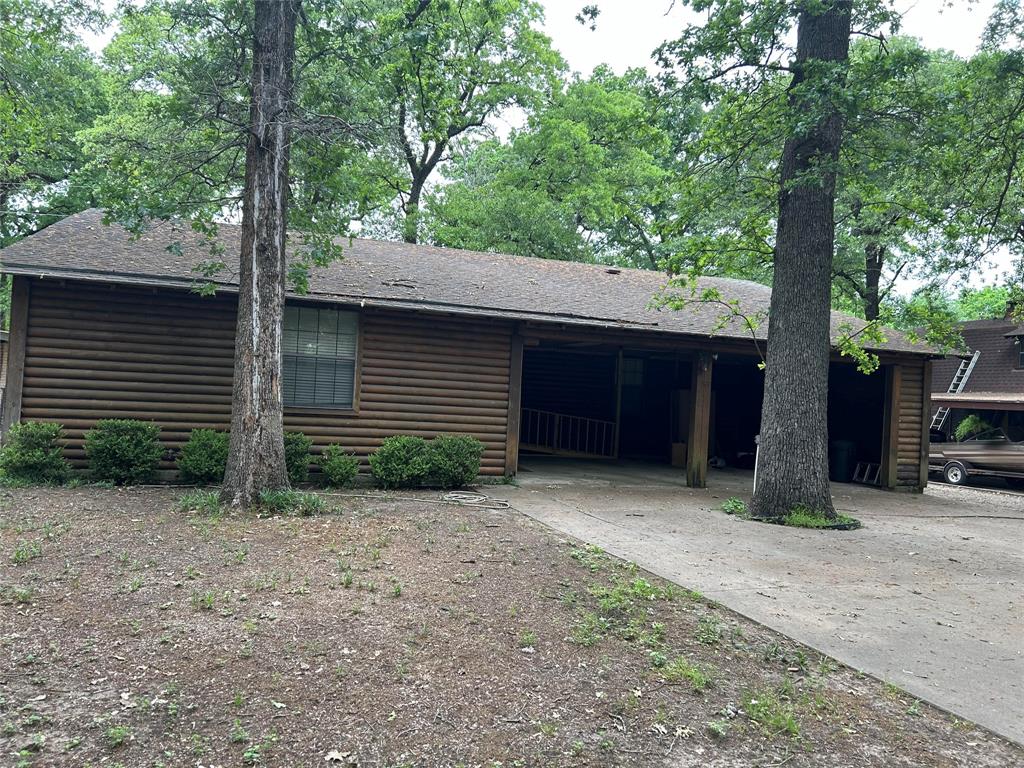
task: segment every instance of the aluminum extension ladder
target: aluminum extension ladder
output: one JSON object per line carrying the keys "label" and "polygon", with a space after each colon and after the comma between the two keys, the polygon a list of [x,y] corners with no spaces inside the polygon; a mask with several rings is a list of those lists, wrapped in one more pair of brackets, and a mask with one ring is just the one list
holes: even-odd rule
{"label": "aluminum extension ladder", "polygon": [[[980,356],[980,350],[976,350],[970,359],[963,358],[948,388],[946,393],[955,394],[962,392]],[[931,429],[941,430],[951,410],[949,407],[941,406],[936,410],[931,423]]]}

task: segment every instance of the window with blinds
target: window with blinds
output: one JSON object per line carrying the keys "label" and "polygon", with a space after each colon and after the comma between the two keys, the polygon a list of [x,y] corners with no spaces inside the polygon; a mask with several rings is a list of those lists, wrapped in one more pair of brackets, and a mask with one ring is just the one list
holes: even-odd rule
{"label": "window with blinds", "polygon": [[356,313],[311,307],[286,305],[283,330],[283,377],[284,405],[289,406],[310,406],[347,409],[354,406],[355,373],[357,344],[358,317]]}

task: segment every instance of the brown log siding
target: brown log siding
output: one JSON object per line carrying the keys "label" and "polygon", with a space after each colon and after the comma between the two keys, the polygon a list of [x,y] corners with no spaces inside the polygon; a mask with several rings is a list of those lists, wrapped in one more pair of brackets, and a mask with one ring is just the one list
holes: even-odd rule
{"label": "brown log siding", "polygon": [[924,363],[902,365],[898,406],[897,449],[897,487],[921,487],[921,462],[924,409]]}
{"label": "brown log siding", "polygon": [[[33,281],[29,313],[21,419],[61,421],[67,433],[66,455],[78,467],[84,466],[83,434],[101,418],[135,418],[158,421],[167,448],[178,449],[194,427],[229,428],[236,299],[232,296],[202,298],[183,291],[108,288],[84,283]],[[511,325],[407,313],[362,312],[356,411],[307,408],[286,408],[285,429],[303,431],[314,440],[315,453],[330,443],[339,443],[365,457],[388,435],[413,434],[430,437],[443,432],[473,434],[485,443],[482,473],[499,476],[505,468]],[[173,461],[165,461],[162,468],[173,469]]]}

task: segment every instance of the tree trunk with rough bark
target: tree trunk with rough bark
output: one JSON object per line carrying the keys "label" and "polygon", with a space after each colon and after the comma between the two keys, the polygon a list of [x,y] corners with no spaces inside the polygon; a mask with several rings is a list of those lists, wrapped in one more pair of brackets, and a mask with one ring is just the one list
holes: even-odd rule
{"label": "tree trunk with rough bark", "polygon": [[281,345],[286,273],[285,248],[287,219],[289,150],[296,26],[301,2],[297,0],[255,0],[251,106],[244,189],[231,430],[227,469],[221,493],[221,502],[241,509],[253,505],[262,489],[289,487],[284,454]]}
{"label": "tree trunk with rough bark", "polygon": [[409,244],[417,244],[419,230],[421,197],[425,180],[414,173],[414,176],[409,195],[405,205],[403,227],[403,241]]}
{"label": "tree trunk with rough bark", "polygon": [[864,304],[865,320],[872,321],[879,319],[881,298],[880,290],[881,274],[885,257],[885,247],[879,243],[871,241],[865,245],[865,291]]}
{"label": "tree trunk with rough bark", "polygon": [[842,83],[827,84],[823,79],[837,77],[836,62],[845,71],[851,32],[851,0],[828,0],[799,14],[797,44],[789,101],[795,113],[811,110],[821,118],[803,133],[788,137],[782,155],[775,261],[769,324],[757,487],[752,502],[752,514],[763,517],[780,517],[800,505],[833,518],[835,514],[829,487],[827,412],[830,347],[830,306],[834,235],[835,169],[842,139],[843,119],[837,108],[819,102]]}

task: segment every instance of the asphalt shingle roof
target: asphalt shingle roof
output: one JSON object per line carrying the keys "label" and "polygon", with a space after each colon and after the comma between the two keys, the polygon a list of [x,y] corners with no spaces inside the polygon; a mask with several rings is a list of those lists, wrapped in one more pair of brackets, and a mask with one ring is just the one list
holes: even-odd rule
{"label": "asphalt shingle roof", "polygon": [[[998,319],[971,321],[960,324],[960,331],[966,345],[966,353],[969,357],[976,350],[982,352],[964,388],[964,393],[1024,393],[1024,371],[1017,367],[1019,347],[1015,337],[1006,335],[1019,330],[1020,324],[1011,320]],[[932,392],[946,392],[962,358],[954,355],[935,363],[933,367]]]}
{"label": "asphalt shingle roof", "polygon": [[[721,327],[722,306],[695,304],[678,311],[650,307],[651,298],[665,286],[666,276],[657,272],[364,239],[340,240],[345,259],[312,271],[308,297],[345,303],[420,309],[589,326],[641,329],[703,337],[750,339],[749,332],[736,320]],[[118,225],[104,225],[101,211],[94,209],[67,218],[1,251],[0,263],[4,272],[111,282],[187,286],[200,280],[193,268],[209,255],[199,236],[180,223],[158,223],[137,240]],[[765,339],[771,288],[753,282],[726,278],[703,278],[699,289],[716,288],[725,300],[736,300],[746,315],[766,315],[756,334]],[[886,330],[887,342],[878,349],[919,354],[934,354],[933,350],[910,342],[901,333]],[[240,227],[222,224],[218,237],[229,260],[240,250]],[[833,311],[832,338],[835,343],[845,326],[860,327],[864,321]],[[237,288],[237,277],[225,276],[216,281],[226,290]],[[180,242],[180,252],[168,246]]]}

